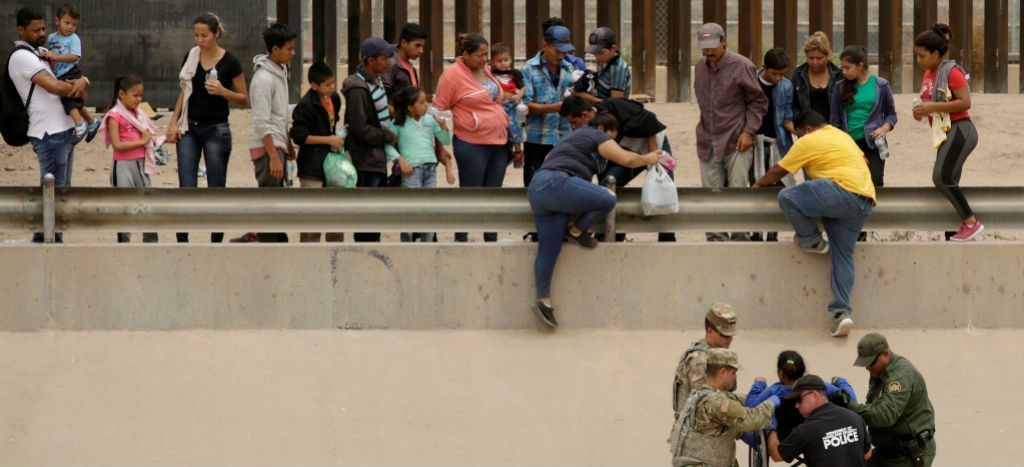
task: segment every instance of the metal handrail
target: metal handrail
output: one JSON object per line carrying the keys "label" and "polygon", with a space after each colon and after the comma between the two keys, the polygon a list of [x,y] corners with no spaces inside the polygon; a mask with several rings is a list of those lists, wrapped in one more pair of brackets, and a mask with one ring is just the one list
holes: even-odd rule
{"label": "metal handrail", "polygon": [[[68,187],[55,189],[52,226],[58,231],[216,231],[228,230],[299,231],[528,231],[536,228],[524,188],[350,189],[275,189],[241,188],[216,189],[104,188]],[[678,188],[680,207],[678,214],[647,217],[642,214],[639,188],[619,189],[614,229],[629,232],[789,230],[790,226],[777,206],[777,189],[734,189]],[[877,230],[941,231],[953,228],[960,222],[948,201],[932,188],[880,188],[878,196],[880,202],[865,228]],[[990,230],[1024,230],[1024,187],[990,187],[963,189],[976,212]],[[40,231],[46,218],[43,188],[0,187],[0,231]]]}

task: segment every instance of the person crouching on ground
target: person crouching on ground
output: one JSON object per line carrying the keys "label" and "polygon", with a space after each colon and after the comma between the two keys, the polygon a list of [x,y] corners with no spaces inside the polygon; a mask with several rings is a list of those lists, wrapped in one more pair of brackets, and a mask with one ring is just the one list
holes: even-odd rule
{"label": "person crouching on ground", "polygon": [[[534,267],[537,297],[534,309],[539,319],[549,327],[557,327],[550,291],[553,270],[565,239],[586,248],[593,248],[598,245],[589,228],[603,219],[615,207],[616,197],[602,187],[591,182],[595,175],[602,172],[607,160],[628,167],[658,164],[659,152],[641,155],[624,150],[614,141],[619,125],[613,116],[606,114],[594,117],[594,110],[585,102],[586,109],[562,106],[560,113],[577,129],[559,141],[552,149],[536,173],[528,189],[528,196],[537,227],[539,245]],[[568,224],[570,214],[580,214],[574,224]]]}

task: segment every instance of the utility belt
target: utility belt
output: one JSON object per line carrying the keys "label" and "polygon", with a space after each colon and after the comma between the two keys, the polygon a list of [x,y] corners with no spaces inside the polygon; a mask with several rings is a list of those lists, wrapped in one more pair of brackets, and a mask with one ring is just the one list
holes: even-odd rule
{"label": "utility belt", "polygon": [[875,447],[874,453],[883,457],[892,458],[897,458],[910,457],[914,462],[915,467],[921,467],[924,465],[923,458],[923,453],[928,444],[934,439],[935,428],[930,428],[920,432],[915,436],[899,436],[897,444],[883,447]]}

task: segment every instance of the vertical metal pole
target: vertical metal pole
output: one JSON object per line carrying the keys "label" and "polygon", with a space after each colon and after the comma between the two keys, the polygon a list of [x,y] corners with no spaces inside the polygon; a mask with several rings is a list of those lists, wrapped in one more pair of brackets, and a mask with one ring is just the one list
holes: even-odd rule
{"label": "vertical metal pole", "polygon": [[1008,69],[1007,65],[1008,57],[1008,0],[985,0],[984,33],[984,62],[986,66],[984,73],[985,93],[1007,93]]}
{"label": "vertical metal pole", "polygon": [[421,58],[419,72],[421,86],[432,96],[440,76],[444,69],[444,48],[443,44],[444,36],[443,7],[443,0],[421,0],[419,6],[420,24],[426,31],[428,36],[424,48],[424,54]]}
{"label": "vertical metal pole", "polygon": [[525,55],[527,59],[532,58],[540,51],[543,32],[541,29],[542,23],[548,18],[550,7],[547,1],[541,2],[541,0],[526,0],[526,51]]}
{"label": "vertical metal pole", "polygon": [[42,188],[43,194],[43,233],[44,243],[51,244],[55,242],[55,176],[48,173],[44,175]]}
{"label": "vertical metal pole", "polygon": [[[950,24],[953,38],[949,53],[949,57],[958,61],[968,72],[972,72],[974,51],[973,42],[973,27],[974,23],[973,12],[973,0],[950,0],[949,7]],[[981,84],[979,80],[973,78],[970,82],[972,91],[981,90]],[[1024,83],[1021,88],[1024,89]]]}
{"label": "vertical metal pole", "polygon": [[348,38],[349,74],[353,74],[356,72],[358,65],[362,63],[362,58],[360,54],[360,47],[363,41],[372,36],[372,0],[348,0]]}
{"label": "vertical metal pole", "polygon": [[810,0],[809,17],[809,22],[810,32],[821,31],[825,33],[831,40],[833,37],[833,5],[832,0]]}
{"label": "vertical metal pole", "polygon": [[688,2],[669,1],[668,52],[667,101],[672,102],[689,102],[690,98],[691,74],[691,47],[692,43],[691,26],[691,10]]}
{"label": "vertical metal pole", "polygon": [[739,0],[739,7],[738,45],[737,49],[739,54],[747,57],[758,67],[762,61],[762,8],[760,0]]}
{"label": "vertical metal pole", "polygon": [[[862,45],[867,47],[868,41],[868,29],[867,10],[868,4],[867,0],[846,0],[844,8],[844,42],[843,46],[850,45]],[[833,44],[833,48],[837,48],[833,36],[828,37]]]}
{"label": "vertical metal pole", "polygon": [[384,0],[383,4],[384,10],[384,39],[391,43],[398,44],[401,30],[408,22],[408,4],[407,0]]}
{"label": "vertical metal pole", "polygon": [[727,16],[727,0],[703,0],[703,22],[708,23],[713,22],[718,24],[728,31]]}
{"label": "vertical metal pole", "polygon": [[589,32],[586,28],[586,8],[584,0],[562,0],[562,17],[567,23],[571,33],[573,44],[577,49],[575,53],[579,57],[583,58]]}
{"label": "vertical metal pole", "polygon": [[460,33],[477,33],[482,34],[482,0],[455,0],[455,34],[453,37],[453,50],[457,50],[457,38]]}
{"label": "vertical metal pole", "polygon": [[[937,15],[937,0],[914,0],[914,22],[913,37],[926,30],[931,28],[932,25],[936,23]],[[921,67],[916,65],[916,60],[913,68],[913,76],[912,89],[917,89],[917,86],[922,82],[923,76],[923,71]]]}
{"label": "vertical metal pole", "polygon": [[797,4],[796,0],[776,0],[774,12],[775,21],[774,30],[774,47],[781,48],[786,50],[790,63],[796,64],[796,52],[797,46],[796,42],[797,20]]}
{"label": "vertical metal pole", "polygon": [[[621,2],[617,0],[597,0],[597,25],[609,27],[616,32],[621,42],[622,34],[621,9]],[[675,4],[674,0],[671,4]]]}
{"label": "vertical metal pole", "polygon": [[295,0],[276,0],[276,6],[277,22],[281,24],[287,25],[289,29],[297,34],[295,41],[295,56],[292,60],[289,66],[289,80],[288,85],[290,102],[297,102],[299,98],[302,82],[304,75],[303,58],[302,23],[301,8],[302,2]]}
{"label": "vertical metal pole", "polygon": [[[615,242],[616,238],[616,212],[613,208],[606,217],[605,219],[604,242]],[[617,199],[616,187],[617,181],[614,176],[608,175],[602,182],[602,186],[608,189]]]}
{"label": "vertical metal pole", "polygon": [[878,74],[889,80],[893,93],[902,93],[902,0],[880,0],[879,29]]}
{"label": "vertical metal pole", "polygon": [[492,0],[490,10],[491,44],[502,43],[510,48],[512,59],[516,60],[515,21],[515,2],[509,1]]}
{"label": "vertical metal pole", "polygon": [[632,51],[633,87],[634,93],[639,92],[644,93],[653,98],[656,94],[656,69],[655,65],[656,53],[656,46],[654,42],[654,0],[634,0],[632,11]]}

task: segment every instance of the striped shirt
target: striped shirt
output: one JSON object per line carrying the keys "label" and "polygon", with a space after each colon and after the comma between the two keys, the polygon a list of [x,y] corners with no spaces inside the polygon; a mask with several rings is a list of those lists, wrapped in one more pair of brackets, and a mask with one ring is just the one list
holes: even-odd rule
{"label": "striped shirt", "polygon": [[386,89],[379,74],[376,79],[372,79],[360,69],[359,73],[367,83],[370,90],[372,100],[377,113],[378,118],[380,122],[381,127],[386,129],[392,118],[389,111]]}
{"label": "striped shirt", "polygon": [[625,98],[629,98],[631,93],[631,73],[628,65],[622,58],[620,53],[616,52],[615,56],[610,60],[608,64],[598,64],[596,84],[596,94],[598,98],[603,99],[611,98],[611,91],[622,91]]}
{"label": "striped shirt", "polygon": [[[538,54],[526,62],[522,71],[524,83],[524,92],[523,103],[552,104],[562,102],[565,91],[573,86],[572,73],[573,67],[567,60],[562,60],[559,67],[559,74],[557,78],[557,85],[552,82],[553,77],[547,68],[547,62],[542,59],[542,53]],[[556,112],[539,115],[528,115],[525,141],[534,144],[554,145],[563,135],[568,134],[571,130],[569,123]]]}

